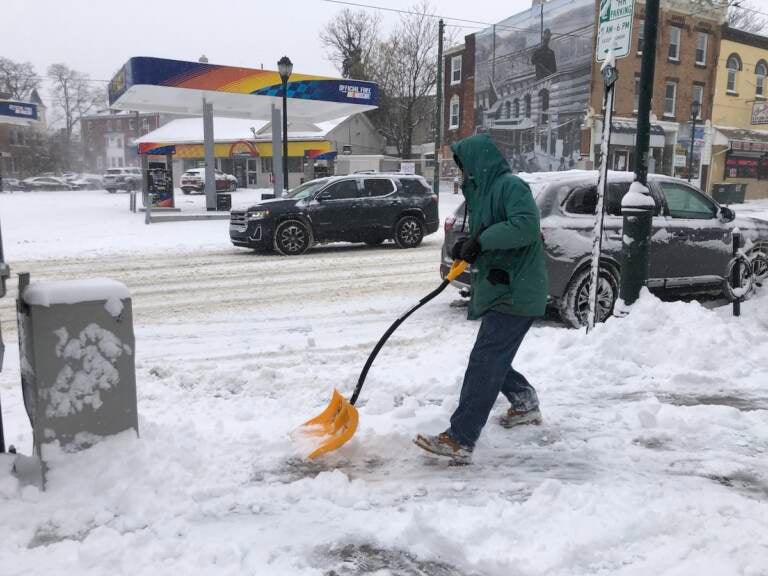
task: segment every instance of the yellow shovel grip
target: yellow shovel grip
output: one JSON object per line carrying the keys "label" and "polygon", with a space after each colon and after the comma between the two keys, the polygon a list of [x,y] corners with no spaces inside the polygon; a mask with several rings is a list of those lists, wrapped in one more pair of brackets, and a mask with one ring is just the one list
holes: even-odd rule
{"label": "yellow shovel grip", "polygon": [[455,260],[452,265],[450,270],[446,276],[445,279],[450,282],[453,281],[461,275],[466,269],[468,265],[467,261],[461,260]]}

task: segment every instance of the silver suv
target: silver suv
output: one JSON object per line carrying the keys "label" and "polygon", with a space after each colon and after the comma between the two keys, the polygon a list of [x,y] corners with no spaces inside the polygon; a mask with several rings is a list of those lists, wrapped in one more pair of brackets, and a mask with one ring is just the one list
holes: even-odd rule
{"label": "silver suv", "polygon": [[114,193],[118,190],[132,191],[141,189],[142,172],[140,168],[134,167],[107,168],[102,180],[104,188],[110,193]]}
{"label": "silver suv", "polygon": [[[733,298],[733,292],[728,280],[732,264],[732,230],[738,227],[746,241],[745,250],[752,263],[754,281],[761,284],[768,276],[768,222],[746,217],[736,217],[732,210],[721,206],[711,198],[683,180],[661,175],[648,175],[649,188],[656,204],[656,213],[653,219],[648,286],[654,292],[667,295],[713,294]],[[539,209],[549,281],[549,303],[567,325],[575,327],[585,324],[588,310],[589,272],[596,205],[597,172],[585,171],[560,172],[520,175],[530,186]],[[610,172],[605,203],[606,210],[599,288],[599,316],[601,320],[610,315],[618,295],[622,242],[621,200],[635,177],[631,172]],[[468,234],[468,225],[464,222],[465,210],[463,203],[445,223],[445,239],[442,252],[441,274],[444,278],[451,264],[450,249],[459,238]],[[469,274],[465,273],[454,284],[466,293],[470,290]]]}

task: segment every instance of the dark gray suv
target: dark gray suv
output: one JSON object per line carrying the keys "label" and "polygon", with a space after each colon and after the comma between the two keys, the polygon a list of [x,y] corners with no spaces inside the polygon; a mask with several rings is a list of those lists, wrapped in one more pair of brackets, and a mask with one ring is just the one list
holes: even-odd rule
{"label": "dark gray suv", "polygon": [[[649,188],[656,204],[656,213],[653,219],[648,287],[656,293],[667,295],[713,294],[733,298],[733,290],[728,281],[732,265],[732,230],[738,226],[746,242],[745,249],[753,274],[744,280],[761,284],[768,276],[768,222],[751,218],[739,217],[685,181],[661,175],[648,175]],[[529,184],[540,211],[549,282],[549,302],[566,324],[575,327],[585,324],[588,310],[589,272],[596,205],[597,171],[569,171],[521,175]],[[603,319],[611,313],[618,294],[622,241],[621,200],[635,177],[631,172],[610,172],[605,203],[606,211],[599,288],[599,319]],[[450,249],[459,238],[468,234],[463,203],[445,223],[445,239],[442,252],[441,275],[445,276],[451,264]],[[469,274],[465,273],[453,284],[465,291],[469,290]]]}
{"label": "dark gray suv", "polygon": [[373,173],[361,173],[317,179],[300,185],[282,198],[263,201],[244,210],[232,210],[230,218],[230,237],[233,245],[258,250],[275,250],[284,255],[301,255],[314,244],[344,241],[377,245],[391,238],[400,248],[413,248],[418,246],[426,235],[436,232],[439,228],[437,198],[424,178],[416,175]]}

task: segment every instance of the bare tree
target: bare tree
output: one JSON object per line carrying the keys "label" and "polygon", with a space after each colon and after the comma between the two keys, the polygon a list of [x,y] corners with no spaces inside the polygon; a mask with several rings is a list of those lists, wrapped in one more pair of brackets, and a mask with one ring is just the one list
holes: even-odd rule
{"label": "bare tree", "polygon": [[63,121],[64,148],[65,164],[69,162],[73,134],[77,125],[82,117],[99,106],[105,99],[105,89],[92,87],[87,75],[74,70],[63,64],[53,64],[48,69],[48,74],[51,79],[53,102],[56,107],[57,119]]}
{"label": "bare tree", "polygon": [[394,145],[399,155],[407,157],[411,154],[414,133],[416,129],[432,121],[434,116],[434,96],[437,74],[438,21],[428,0],[420,0],[408,13],[402,15],[399,24],[387,39],[379,45],[373,78],[380,86],[380,106],[374,115],[375,123],[390,145]]}
{"label": "bare tree", "polygon": [[741,0],[738,0],[729,2],[728,15],[728,23],[730,27],[753,33],[763,34],[768,33],[768,17],[757,12],[755,7],[749,2]]}
{"label": "bare tree", "polygon": [[16,100],[25,100],[29,97],[31,92],[40,87],[40,79],[35,72],[33,65],[30,62],[18,63],[6,58],[0,57],[0,91],[9,94],[10,98]]}
{"label": "bare tree", "polygon": [[349,9],[344,9],[330,22],[325,25],[319,34],[322,45],[328,50],[328,59],[335,64],[337,68],[345,78],[352,78],[365,80],[370,79],[372,70],[375,50],[379,42],[379,27],[380,19],[377,13],[369,13],[362,10],[356,11]]}

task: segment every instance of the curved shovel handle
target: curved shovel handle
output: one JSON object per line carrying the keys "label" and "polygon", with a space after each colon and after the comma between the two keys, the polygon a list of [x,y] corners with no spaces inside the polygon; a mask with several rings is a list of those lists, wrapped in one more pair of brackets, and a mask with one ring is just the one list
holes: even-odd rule
{"label": "curved shovel handle", "polygon": [[452,265],[450,270],[444,279],[450,282],[455,280],[466,270],[469,265],[467,261],[461,260],[455,260]]}

